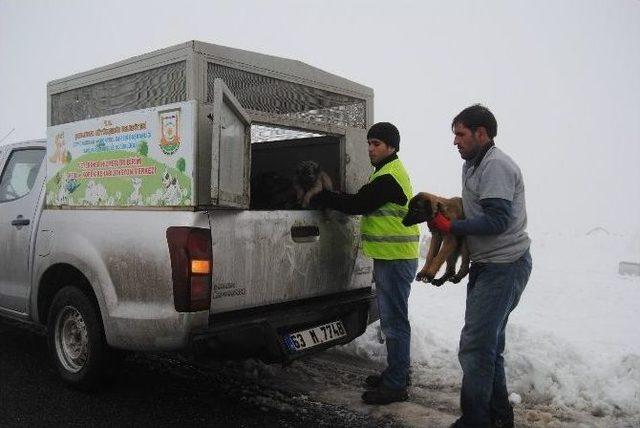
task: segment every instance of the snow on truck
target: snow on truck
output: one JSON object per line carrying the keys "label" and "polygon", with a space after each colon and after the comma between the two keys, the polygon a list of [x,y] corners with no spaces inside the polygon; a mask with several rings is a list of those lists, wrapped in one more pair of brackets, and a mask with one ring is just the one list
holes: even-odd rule
{"label": "snow on truck", "polygon": [[22,322],[46,326],[48,345],[62,379],[79,388],[93,388],[112,367],[116,350],[160,351],[192,349],[225,358],[249,356],[284,362],[353,340],[377,317],[371,262],[360,252],[359,217],[299,208],[287,198],[297,163],[308,159],[317,162],[339,190],[354,192],[366,181],[371,169],[364,146],[366,129],[372,123],[373,90],[297,61],[192,41],[51,82],[47,85],[47,140],[18,143],[0,147],[0,314]]}

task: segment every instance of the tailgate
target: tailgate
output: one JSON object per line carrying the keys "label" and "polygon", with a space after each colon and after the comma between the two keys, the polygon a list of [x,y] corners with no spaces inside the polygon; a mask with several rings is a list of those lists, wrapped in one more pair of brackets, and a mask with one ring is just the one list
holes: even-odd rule
{"label": "tailgate", "polygon": [[212,238],[213,260],[212,313],[217,313],[291,301],[347,291],[371,286],[372,261],[363,256],[360,247],[359,216],[347,216],[337,212],[305,211],[283,211],[216,210],[209,213]]}

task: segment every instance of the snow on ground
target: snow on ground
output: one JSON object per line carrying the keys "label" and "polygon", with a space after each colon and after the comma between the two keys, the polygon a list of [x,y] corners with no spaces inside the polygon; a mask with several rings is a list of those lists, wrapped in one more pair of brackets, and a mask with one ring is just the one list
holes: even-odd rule
{"label": "snow on ground", "polygon": [[[601,426],[621,423],[627,426],[640,425],[640,319],[640,277],[618,275],[619,261],[640,262],[640,236],[626,237],[597,231],[591,235],[571,235],[553,234],[533,235],[532,254],[534,265],[532,275],[518,307],[511,316],[507,334],[506,365],[510,392],[516,392],[523,400],[517,407],[522,418],[524,409],[542,409],[555,415],[581,413],[600,418]],[[410,299],[410,315],[412,326],[412,377],[416,386],[443,390],[459,388],[461,373],[456,354],[463,321],[466,288],[465,281],[460,285],[448,284],[439,288],[415,282]],[[362,337],[342,348],[347,353],[383,363],[385,358],[384,346],[378,342],[377,323],[372,325]],[[593,419],[585,425],[594,425]]]}

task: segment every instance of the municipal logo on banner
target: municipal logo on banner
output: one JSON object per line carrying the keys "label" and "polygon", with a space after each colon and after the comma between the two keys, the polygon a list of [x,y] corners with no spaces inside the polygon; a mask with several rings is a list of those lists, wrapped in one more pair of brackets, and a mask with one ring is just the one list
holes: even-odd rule
{"label": "municipal logo on banner", "polygon": [[167,155],[171,155],[179,149],[181,142],[179,133],[180,117],[180,108],[171,110],[159,112],[161,128],[161,137],[159,145],[162,152]]}

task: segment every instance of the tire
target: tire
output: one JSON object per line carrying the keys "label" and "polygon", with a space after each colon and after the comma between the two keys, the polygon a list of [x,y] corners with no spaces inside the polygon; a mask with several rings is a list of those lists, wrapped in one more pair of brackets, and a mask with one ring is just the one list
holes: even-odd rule
{"label": "tire", "polygon": [[101,319],[97,306],[82,290],[74,286],[66,286],[56,294],[49,311],[47,326],[47,338],[48,346],[56,367],[64,382],[77,389],[85,391],[95,390],[102,382],[111,367],[109,363],[110,349],[107,344]]}

